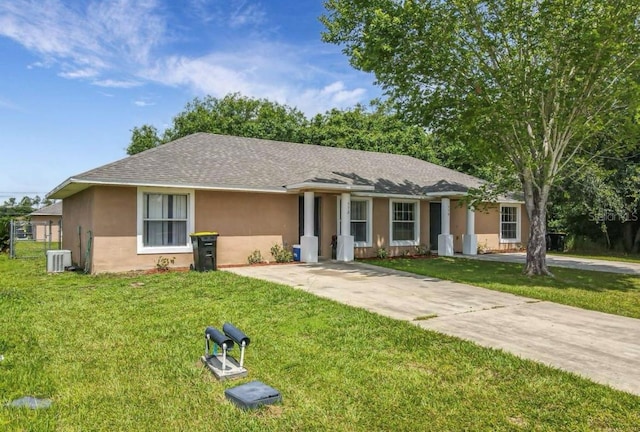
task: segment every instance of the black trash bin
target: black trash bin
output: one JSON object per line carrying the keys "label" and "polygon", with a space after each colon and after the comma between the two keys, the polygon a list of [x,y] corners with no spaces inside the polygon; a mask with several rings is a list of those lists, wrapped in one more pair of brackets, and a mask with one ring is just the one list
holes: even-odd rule
{"label": "black trash bin", "polygon": [[191,267],[192,269],[200,272],[217,270],[217,260],[216,256],[218,232],[198,232],[190,234],[193,248],[194,262]]}
{"label": "black trash bin", "polygon": [[561,233],[554,232],[550,233],[547,233],[547,250],[554,251],[558,251],[563,252],[565,248],[565,243],[566,233]]}

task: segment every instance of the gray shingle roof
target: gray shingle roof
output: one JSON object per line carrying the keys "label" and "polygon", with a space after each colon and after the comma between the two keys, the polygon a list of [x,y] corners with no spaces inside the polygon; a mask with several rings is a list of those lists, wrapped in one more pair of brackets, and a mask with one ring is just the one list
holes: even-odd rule
{"label": "gray shingle roof", "polygon": [[304,183],[316,183],[340,185],[363,185],[372,187],[375,193],[422,196],[426,194],[460,192],[483,184],[480,179],[424,161],[407,156],[258,139],[201,133],[197,133],[120,160],[71,177],[51,192],[50,197],[63,198],[75,192],[69,186],[77,183],[92,184],[104,184],[154,185],[197,188],[244,189],[270,191],[284,191],[288,185]]}
{"label": "gray shingle roof", "polygon": [[30,216],[62,216],[62,201],[59,201],[47,206],[42,207],[30,213]]}

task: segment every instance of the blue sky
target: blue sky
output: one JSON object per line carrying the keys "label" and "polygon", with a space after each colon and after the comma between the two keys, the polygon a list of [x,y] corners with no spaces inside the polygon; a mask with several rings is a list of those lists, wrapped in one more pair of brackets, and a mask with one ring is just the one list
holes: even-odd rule
{"label": "blue sky", "polygon": [[219,98],[235,91],[247,96],[265,98],[297,107],[309,116],[333,108],[346,108],[379,96],[380,92],[373,84],[373,76],[352,69],[338,46],[321,43],[322,26],[317,18],[325,12],[321,0],[258,0],[116,0],[112,1],[4,0],[0,4],[0,135],[1,149],[0,203],[12,196],[44,195],[68,177],[124,157],[132,127],[150,123],[162,131],[188,102],[197,96],[211,95]]}

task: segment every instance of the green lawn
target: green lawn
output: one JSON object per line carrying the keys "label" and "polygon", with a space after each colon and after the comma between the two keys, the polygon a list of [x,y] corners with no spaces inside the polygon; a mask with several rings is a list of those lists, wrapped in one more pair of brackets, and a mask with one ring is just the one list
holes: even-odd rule
{"label": "green lawn", "polygon": [[47,250],[55,250],[59,249],[59,242],[49,242],[29,240],[17,240],[15,243],[15,256],[19,258],[41,258],[45,256]]}
{"label": "green lawn", "polygon": [[522,264],[492,262],[469,259],[440,257],[435,259],[399,259],[366,261],[372,264],[422,275],[474,285],[490,289],[608,313],[636,318],[640,318],[640,277],[636,276],[552,267],[554,278],[544,277],[529,277],[522,274]]}
{"label": "green lawn", "polygon": [[[636,430],[640,421],[640,397],[629,395],[569,374],[509,355],[321,298],[299,290],[221,272],[90,276],[78,274],[45,274],[43,260],[10,260],[0,255],[0,353],[6,358],[0,362],[0,430],[123,431],[302,431],[533,430]],[[219,384],[198,362],[203,350],[203,330],[208,324],[220,327],[225,320],[233,322],[253,339],[246,356],[249,378]],[[223,390],[251,380],[260,380],[282,391],[283,404],[243,413],[224,399]],[[53,408],[36,411],[4,407],[7,402],[25,395],[52,398]]]}

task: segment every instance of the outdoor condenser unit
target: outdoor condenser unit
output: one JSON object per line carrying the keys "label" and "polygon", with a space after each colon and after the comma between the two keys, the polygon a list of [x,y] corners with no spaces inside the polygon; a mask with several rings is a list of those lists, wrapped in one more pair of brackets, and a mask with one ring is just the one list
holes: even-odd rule
{"label": "outdoor condenser unit", "polygon": [[71,250],[50,250],[46,252],[47,262],[47,272],[64,272],[66,267],[71,266]]}

